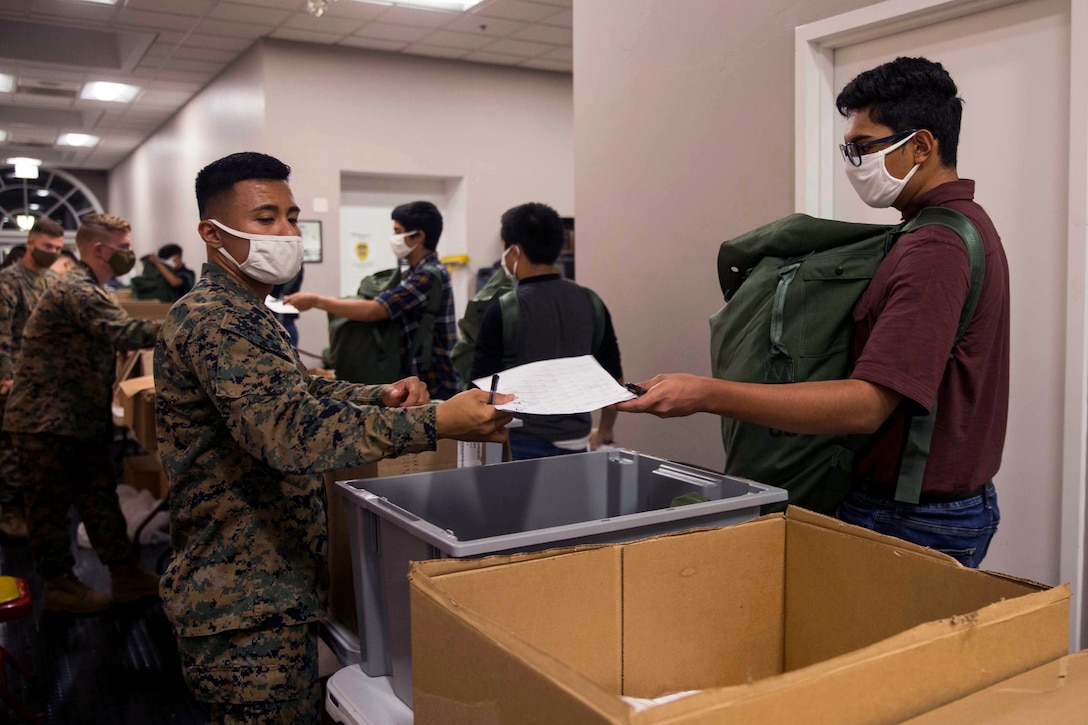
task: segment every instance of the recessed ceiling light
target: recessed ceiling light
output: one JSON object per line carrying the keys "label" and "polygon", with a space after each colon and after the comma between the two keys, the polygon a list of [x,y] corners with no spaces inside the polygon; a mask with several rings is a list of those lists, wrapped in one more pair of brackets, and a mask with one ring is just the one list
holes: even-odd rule
{"label": "recessed ceiling light", "polygon": [[130,102],[139,91],[139,87],[126,84],[110,82],[91,82],[84,85],[80,97],[84,99],[113,102]]}
{"label": "recessed ceiling light", "polygon": [[35,196],[42,197],[48,197],[50,194],[49,190],[45,189],[40,189],[35,192]]}
{"label": "recessed ceiling light", "polygon": [[0,130],[0,142],[3,142],[7,140],[8,136],[8,132],[4,131],[5,130]]}
{"label": "recessed ceiling light", "polygon": [[87,147],[96,145],[99,141],[99,137],[80,133],[64,133],[59,136],[56,144],[61,145],[81,147]]}
{"label": "recessed ceiling light", "polygon": [[16,214],[16,221],[17,225],[21,231],[28,232],[33,228],[35,221],[35,216],[30,214]]}
{"label": "recessed ceiling light", "polygon": [[364,2],[372,2],[375,4],[405,6],[433,9],[437,9],[459,11],[466,11],[483,0],[372,0],[360,0]]}
{"label": "recessed ceiling light", "polygon": [[9,93],[14,90],[15,82],[14,76],[10,75],[11,74],[0,73],[0,92]]}
{"label": "recessed ceiling light", "polygon": [[29,158],[25,157],[13,157],[7,159],[7,163],[14,166],[14,173],[16,178],[27,179],[34,179],[38,178],[39,167],[42,163],[40,159]]}

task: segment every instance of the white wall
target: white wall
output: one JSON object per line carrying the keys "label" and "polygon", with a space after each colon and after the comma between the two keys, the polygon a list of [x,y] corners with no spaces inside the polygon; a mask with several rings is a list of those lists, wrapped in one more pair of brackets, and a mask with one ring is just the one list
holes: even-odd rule
{"label": "white wall", "polygon": [[[640,381],[660,372],[710,373],[708,317],[723,303],[714,267],[720,241],[793,211],[794,102],[793,97],[793,31],[796,26],[870,4],[867,0],[764,0],[744,3],[703,0],[664,3],[651,0],[580,0],[574,4],[576,204],[578,209],[578,280],[599,292],[614,316],[627,379]],[[618,443],[669,458],[721,468],[723,460],[718,417],[703,415],[663,421],[645,416],[619,416]]]}
{"label": "white wall", "polygon": [[[307,265],[304,289],[333,295],[339,292],[339,261],[341,174],[407,175],[463,179],[465,221],[450,220],[437,249],[440,256],[468,253],[471,268],[490,265],[500,255],[499,218],[505,209],[531,200],[548,203],[564,216],[574,216],[573,105],[570,75],[292,43],[266,43],[263,53],[268,84],[267,151],[293,165],[292,186],[305,218],[323,221],[324,262]],[[312,312],[300,317],[300,347],[318,352],[327,339],[325,314]],[[328,212],[314,212],[314,198],[327,200]]]}

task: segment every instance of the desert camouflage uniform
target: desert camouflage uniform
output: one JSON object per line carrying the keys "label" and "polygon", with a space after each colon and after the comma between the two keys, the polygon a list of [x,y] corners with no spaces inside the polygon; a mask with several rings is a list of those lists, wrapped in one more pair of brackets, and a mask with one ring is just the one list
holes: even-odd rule
{"label": "desert camouflage uniform", "polygon": [[231,278],[218,265],[204,265],[201,281],[171,309],[155,349],[156,421],[159,448],[171,489],[171,538],[175,554],[162,580],[163,605],[179,636],[186,662],[201,664],[186,674],[198,701],[239,703],[250,697],[274,696],[282,700],[303,700],[311,690],[312,680],[286,676],[288,672],[316,672],[312,652],[284,657],[274,668],[290,681],[273,694],[259,686],[270,666],[251,650],[241,651],[235,639],[282,638],[287,648],[298,626],[315,621],[322,611],[327,590],[327,529],[322,473],[388,457],[435,448],[435,406],[401,409],[380,407],[381,386],[364,386],[308,375],[283,328],[255,294]]}
{"label": "desert camouflage uniform", "polygon": [[19,455],[19,473],[25,489],[29,537],[39,574],[46,580],[69,572],[73,564],[67,514],[69,505],[75,504],[99,556],[108,565],[128,560],[132,554],[107,452],[112,434],[111,400],[115,373],[115,351],[151,347],[160,323],[133,319],[106,293],[89,267],[81,263],[42,295],[25,328],[21,353],[4,417],[4,430],[12,435]]}
{"label": "desert camouflage uniform", "polygon": [[[48,269],[41,273],[34,272],[21,263],[16,263],[0,271],[0,381],[13,380],[17,357],[21,348],[24,327],[41,294],[60,277]],[[23,505],[23,497],[18,478],[17,459],[11,438],[8,434],[0,432],[0,508]],[[0,421],[8,397],[6,393],[0,396]]]}

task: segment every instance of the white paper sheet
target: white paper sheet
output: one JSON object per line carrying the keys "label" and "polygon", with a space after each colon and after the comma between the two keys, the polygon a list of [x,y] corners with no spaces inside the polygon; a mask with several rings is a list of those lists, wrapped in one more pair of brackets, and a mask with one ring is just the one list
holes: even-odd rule
{"label": "white paper sheet", "polygon": [[300,311],[292,305],[285,304],[282,299],[275,298],[270,295],[266,297],[265,302],[266,306],[273,312],[279,314],[300,314]]}
{"label": "white paper sheet", "polygon": [[[515,401],[496,407],[502,410],[517,413],[561,415],[590,412],[637,396],[622,386],[590,355],[534,362],[512,368],[499,374],[497,392],[516,395]],[[491,390],[491,377],[486,377],[473,381],[482,390]]]}

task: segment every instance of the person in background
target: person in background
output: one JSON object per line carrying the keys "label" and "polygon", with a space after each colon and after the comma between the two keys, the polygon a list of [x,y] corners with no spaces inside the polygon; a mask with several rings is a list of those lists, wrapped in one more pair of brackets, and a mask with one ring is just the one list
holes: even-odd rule
{"label": "person in background", "polygon": [[[274,286],[270,294],[274,299],[281,300],[285,297],[299,292],[303,281],[305,265],[303,265],[296,276],[291,280],[284,284]],[[298,348],[299,336],[297,325],[298,314],[292,313],[278,313],[274,315],[287,331],[293,347]]]}
{"label": "person in background", "polygon": [[[158,577],[139,567],[120,506],[110,452],[113,429],[111,406],[117,351],[151,347],[160,326],[159,321],[133,320],[101,286],[113,275],[124,275],[134,263],[129,222],[117,216],[97,213],[84,216],[75,237],[82,261],[67,276],[56,281],[41,296],[25,327],[22,348],[4,416],[3,430],[13,436],[18,458],[20,476],[25,492],[29,540],[36,568],[44,580],[43,609],[81,614],[104,610],[116,602],[121,604],[158,595]],[[73,504],[82,519],[93,547],[104,564],[109,567],[112,596],[89,587],[74,576],[68,510]]]}
{"label": "person in background", "polygon": [[[681,374],[660,375],[642,384],[648,394],[616,406],[620,410],[651,413],[664,417],[709,412],[797,434],[869,434],[873,440],[855,465],[854,486],[837,513],[840,519],[947,553],[967,566],[979,566],[1001,519],[993,479],[1000,466],[1008,415],[1010,328],[1009,269],[1001,240],[987,212],[974,200],[975,182],[958,176],[956,159],[963,107],[955,82],[941,65],[923,58],[899,58],[857,76],[839,94],[836,105],[847,122],[842,152],[848,178],[863,201],[874,208],[895,207],[906,221],[929,206],[946,207],[966,215],[980,233],[985,253],[985,274],[979,302],[959,344],[952,348],[970,284],[969,256],[960,237],[941,226],[926,226],[898,238],[854,309],[853,371],[849,379],[776,385],[740,383]],[[920,501],[916,504],[893,500],[911,417],[934,414],[936,434],[927,455]]]}
{"label": "person in background", "polygon": [[175,244],[167,244],[160,248],[157,255],[150,254],[143,257],[144,267],[143,273],[131,280],[135,296],[139,299],[157,299],[164,302],[172,303],[191,290],[195,282],[195,272],[184,265],[181,246]]}
{"label": "person in background", "polygon": [[[517,350],[504,349],[508,338],[499,298],[493,301],[483,315],[470,376],[473,380],[499,373],[507,366],[504,361],[512,359],[511,367],[541,360],[592,354],[606,371],[623,384],[623,374],[618,343],[608,310],[592,291],[560,276],[556,265],[564,240],[562,221],[555,210],[545,204],[529,203],[508,210],[501,218],[501,234],[504,250],[501,260],[507,276],[515,282],[517,302]],[[614,442],[615,409],[606,409],[601,412],[600,426],[594,430],[590,413],[558,416],[519,415],[524,427],[510,431],[512,456],[517,460],[592,450]]]}
{"label": "person in background", "polygon": [[63,277],[76,265],[78,261],[74,253],[67,249],[62,249],[58,258],[51,267],[51,270],[59,276]]}
{"label": "person in background", "polygon": [[[316,632],[327,594],[327,524],[323,473],[412,452],[435,449],[437,438],[502,441],[510,415],[489,405],[486,391],[468,391],[440,404],[430,404],[426,386],[414,376],[389,385],[358,385],[308,374],[287,334],[264,303],[273,286],[291,281],[302,266],[302,242],[297,223],[299,210],[288,184],[290,168],[269,155],[244,151],[220,159],[201,169],[196,181],[199,234],[209,253],[197,286],[171,308],[155,347],[156,421],[159,449],[170,486],[171,539],[174,555],[163,578],[164,609],[177,634],[183,674],[196,699],[208,706],[214,723],[320,723],[323,700],[317,674]],[[513,396],[498,396],[495,403],[509,402]]]}
{"label": "person in background", "polygon": [[[427,306],[432,285],[441,284],[443,288],[442,303],[434,322],[431,370],[422,370],[420,358],[410,360],[410,374],[420,376],[427,385],[431,398],[450,399],[460,390],[460,379],[452,364],[451,355],[457,336],[453,294],[448,270],[439,260],[435,250],[443,229],[442,215],[434,204],[423,200],[399,205],[392,211],[393,231],[391,245],[396,258],[407,262],[408,270],[399,285],[381,294],[374,300],[354,299],[341,299],[309,293],[296,293],[285,298],[285,302],[303,311],[315,308],[354,320],[370,322],[386,319],[400,320],[402,352],[410,349]],[[420,350],[420,357],[426,354],[427,350]]]}
{"label": "person in background", "polygon": [[[51,220],[41,217],[28,234],[26,245],[28,252],[17,262],[0,270],[0,416],[6,404],[8,395],[14,381],[14,372],[22,344],[23,332],[30,315],[44,291],[58,278],[49,268],[58,258],[64,242],[62,226]],[[27,534],[22,487],[19,482],[17,456],[10,436],[0,430],[0,533],[10,538],[25,539]]]}
{"label": "person in background", "polygon": [[24,257],[27,252],[27,246],[24,244],[18,244],[9,249],[2,263],[0,263],[0,269],[2,269],[12,265],[20,261]]}

